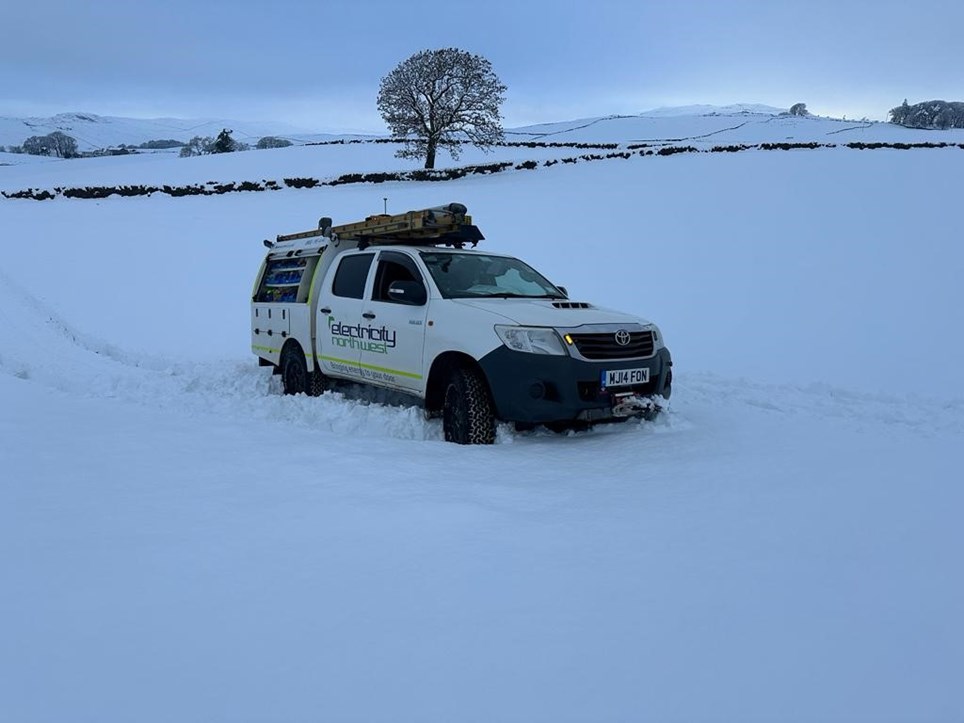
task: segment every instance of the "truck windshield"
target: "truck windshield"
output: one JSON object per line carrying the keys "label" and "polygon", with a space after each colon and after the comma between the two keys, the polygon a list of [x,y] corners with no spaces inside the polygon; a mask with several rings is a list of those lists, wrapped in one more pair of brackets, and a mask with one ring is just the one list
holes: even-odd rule
{"label": "truck windshield", "polygon": [[508,297],[523,298],[545,298],[562,299],[566,297],[559,289],[528,265],[515,258],[482,254],[421,252],[421,257],[444,298]]}

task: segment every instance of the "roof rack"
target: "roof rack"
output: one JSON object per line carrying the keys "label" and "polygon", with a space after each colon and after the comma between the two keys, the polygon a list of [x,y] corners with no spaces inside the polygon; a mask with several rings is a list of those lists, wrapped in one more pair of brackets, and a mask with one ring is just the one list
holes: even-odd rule
{"label": "roof rack", "polygon": [[309,231],[277,236],[276,243],[324,236],[333,240],[357,240],[361,249],[372,243],[383,243],[448,245],[460,248],[469,242],[474,246],[484,237],[467,212],[467,207],[456,202],[445,205],[393,215],[381,214],[370,216],[363,221],[333,226],[330,217],[320,219],[318,228]]}

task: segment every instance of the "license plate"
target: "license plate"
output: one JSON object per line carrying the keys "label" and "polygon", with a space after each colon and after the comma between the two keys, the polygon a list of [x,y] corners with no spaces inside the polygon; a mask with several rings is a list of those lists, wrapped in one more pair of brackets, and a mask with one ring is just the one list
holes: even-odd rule
{"label": "license plate", "polygon": [[644,384],[649,382],[649,368],[636,368],[634,369],[609,370],[601,372],[601,384],[603,388],[613,387],[628,386],[640,384]]}

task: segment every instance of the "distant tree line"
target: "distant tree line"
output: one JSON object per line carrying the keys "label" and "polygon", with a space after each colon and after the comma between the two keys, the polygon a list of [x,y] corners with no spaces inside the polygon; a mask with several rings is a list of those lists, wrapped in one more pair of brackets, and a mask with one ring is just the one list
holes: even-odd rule
{"label": "distant tree line", "polygon": [[964,102],[949,102],[941,100],[927,101],[911,105],[905,100],[901,105],[889,111],[890,119],[892,123],[908,127],[926,129],[937,129],[964,128]]}
{"label": "distant tree line", "polygon": [[[180,157],[187,157],[249,150],[252,146],[236,140],[231,135],[233,131],[224,128],[216,138],[196,136],[182,146]],[[267,136],[260,138],[254,147],[258,149],[282,148],[293,145],[291,141],[273,136]]]}
{"label": "distant tree line", "polygon": [[181,148],[180,157],[186,157],[233,152],[249,149],[247,145],[234,139],[231,135],[233,131],[223,128],[216,138],[196,136],[191,139]]}
{"label": "distant tree line", "polygon": [[[125,155],[143,150],[164,150],[181,148],[181,157],[250,150],[250,146],[233,138],[230,130],[224,129],[215,137],[203,137],[197,136],[186,142],[170,139],[159,139],[146,141],[136,145],[121,144],[116,147],[104,148],[86,152],[79,152],[76,139],[58,130],[45,136],[32,136],[19,145],[5,147],[0,145],[0,152],[68,158],[116,155]],[[271,136],[267,136],[260,139],[255,146],[259,149],[280,148],[293,145],[291,141]]]}
{"label": "distant tree line", "polygon": [[[137,148],[148,150],[165,150],[175,148],[183,147],[186,143],[172,139],[159,139],[157,140],[149,140],[138,145]],[[124,147],[122,143],[121,147]]]}

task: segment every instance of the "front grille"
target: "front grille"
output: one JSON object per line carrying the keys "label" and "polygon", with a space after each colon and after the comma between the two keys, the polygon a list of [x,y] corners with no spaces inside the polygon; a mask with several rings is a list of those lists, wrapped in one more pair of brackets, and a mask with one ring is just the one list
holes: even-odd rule
{"label": "front grille", "polygon": [[622,345],[617,342],[615,333],[569,334],[581,355],[586,359],[601,360],[639,358],[652,356],[654,352],[654,340],[652,330],[630,332],[630,339],[628,344]]}

